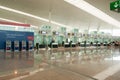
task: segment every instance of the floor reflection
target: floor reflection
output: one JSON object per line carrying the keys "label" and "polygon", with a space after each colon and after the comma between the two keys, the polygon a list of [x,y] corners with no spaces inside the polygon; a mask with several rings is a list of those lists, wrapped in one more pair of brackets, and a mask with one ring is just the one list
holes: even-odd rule
{"label": "floor reflection", "polygon": [[34,56],[33,52],[28,52],[16,53],[18,52],[14,53],[12,52],[10,53],[1,53],[0,56],[0,74],[3,73],[17,70],[22,69],[26,69],[34,66]]}
{"label": "floor reflection", "polygon": [[[104,61],[105,59],[113,56],[111,52],[111,50],[107,49],[102,49],[104,50],[96,49],[98,50],[94,49],[96,50],[87,50],[75,51],[61,52],[57,53],[59,52],[53,53],[48,54],[50,53],[40,54],[38,55],[44,56],[41,58],[44,58],[43,62],[44,60],[48,62],[46,63],[50,63],[55,62],[53,63],[57,62],[55,63],[68,64],[78,64],[87,63],[91,63],[96,62],[97,63],[101,61]],[[46,57],[47,56],[49,57]]]}
{"label": "floor reflection", "polygon": [[66,50],[57,50],[59,49],[53,50],[47,50],[49,51],[42,50],[31,52],[13,53],[0,53],[0,74],[4,72],[11,71],[19,70],[20,69],[37,68],[41,68],[45,69],[46,68],[50,68],[52,66],[59,67],[63,69],[63,68],[68,70],[72,70],[72,71],[80,73],[89,75],[93,75],[97,73],[111,65],[113,65],[114,62],[120,60],[120,52],[119,48],[113,48],[109,49],[105,48],[104,49],[99,48],[96,48],[92,49],[86,49],[76,50],[72,49]]}

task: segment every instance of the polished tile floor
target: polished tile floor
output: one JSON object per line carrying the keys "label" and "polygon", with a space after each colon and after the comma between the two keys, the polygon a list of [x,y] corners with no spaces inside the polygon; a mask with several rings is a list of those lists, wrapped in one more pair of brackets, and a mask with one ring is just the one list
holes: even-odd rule
{"label": "polished tile floor", "polygon": [[[8,80],[14,78],[13,80],[120,80],[119,73],[120,75],[120,70],[119,66],[120,62],[120,49],[118,48],[109,48],[103,47],[105,48],[92,48],[82,49],[78,48],[74,49],[68,49],[64,50],[63,48],[61,49],[60,49],[46,50],[48,51],[42,50],[32,52],[14,53],[1,53],[0,56],[0,76],[1,74],[0,80]],[[36,71],[36,73],[32,74],[31,73]],[[25,77],[20,77],[18,76],[27,76]],[[26,75],[23,75],[24,74]],[[7,75],[9,76],[6,76]],[[16,78],[17,77],[19,78]]]}
{"label": "polished tile floor", "polygon": [[105,79],[108,80],[120,80],[120,71],[118,71],[118,72],[113,75],[112,75]]}

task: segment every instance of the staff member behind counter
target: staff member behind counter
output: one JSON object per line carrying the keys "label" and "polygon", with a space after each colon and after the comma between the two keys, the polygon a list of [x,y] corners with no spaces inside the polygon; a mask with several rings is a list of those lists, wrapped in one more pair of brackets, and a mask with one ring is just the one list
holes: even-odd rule
{"label": "staff member behind counter", "polygon": [[56,42],[55,41],[52,37],[52,39],[50,43],[50,47],[52,47],[52,43]]}

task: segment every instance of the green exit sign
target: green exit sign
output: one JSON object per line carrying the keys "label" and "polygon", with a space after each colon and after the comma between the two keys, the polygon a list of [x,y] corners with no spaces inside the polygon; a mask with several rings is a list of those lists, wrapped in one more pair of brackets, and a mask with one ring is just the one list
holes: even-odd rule
{"label": "green exit sign", "polygon": [[112,10],[119,9],[120,7],[120,0],[116,0],[118,1],[111,2],[110,5],[110,10]]}

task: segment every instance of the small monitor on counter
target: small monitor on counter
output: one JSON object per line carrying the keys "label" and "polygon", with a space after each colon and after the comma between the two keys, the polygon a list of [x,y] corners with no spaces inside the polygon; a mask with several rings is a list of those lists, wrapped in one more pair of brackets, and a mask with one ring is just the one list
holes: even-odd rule
{"label": "small monitor on counter", "polygon": [[47,34],[47,32],[45,31],[41,31],[41,34]]}
{"label": "small monitor on counter", "polygon": [[55,31],[54,30],[53,35],[59,35],[59,32]]}

